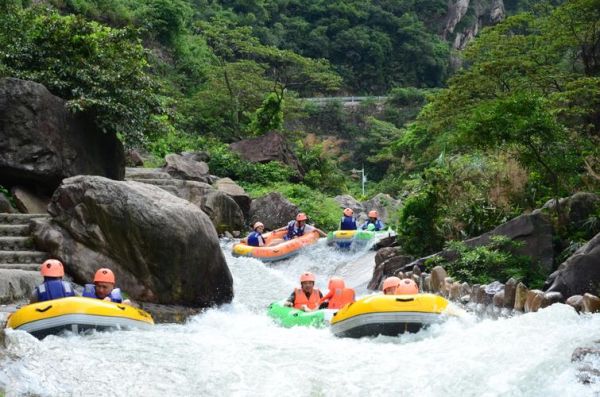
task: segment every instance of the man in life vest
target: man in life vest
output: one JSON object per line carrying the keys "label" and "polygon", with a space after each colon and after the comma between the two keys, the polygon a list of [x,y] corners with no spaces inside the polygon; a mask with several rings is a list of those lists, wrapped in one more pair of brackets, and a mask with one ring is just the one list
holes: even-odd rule
{"label": "man in life vest", "polygon": [[67,297],[75,296],[74,290],[69,282],[63,280],[64,274],[64,269],[63,265],[59,260],[53,259],[48,259],[40,267],[41,274],[44,278],[44,282],[36,287],[30,298],[30,303],[40,302],[50,300]]}
{"label": "man in life vest", "polygon": [[328,237],[325,233],[319,229],[305,223],[308,219],[307,214],[300,212],[302,213],[297,214],[296,219],[289,222],[287,226],[277,230],[286,229],[287,233],[284,238],[285,240],[289,240],[303,236],[305,233],[309,233],[313,231],[317,231],[321,237]]}
{"label": "man in life vest", "polygon": [[382,286],[382,290],[385,295],[392,295],[396,294],[396,291],[401,282],[400,278],[393,276],[385,279]]}
{"label": "man in life vest", "polygon": [[353,216],[353,210],[350,208],[345,208],[343,212],[343,217],[341,218],[340,225],[340,230],[357,230],[357,223],[354,217]]}
{"label": "man in life vest", "polygon": [[[347,304],[351,303],[355,301],[355,291],[351,288],[346,288],[343,278],[335,276],[330,278],[328,286],[329,292],[321,299],[321,303],[320,307],[325,307],[329,309],[339,309],[343,307]],[[322,304],[326,302],[326,307]]]}
{"label": "man in life vest", "polygon": [[323,295],[318,289],[314,288],[315,280],[315,275],[309,272],[305,272],[300,277],[301,289],[296,288],[288,298],[284,304],[284,306],[293,307],[300,310],[309,311],[318,310]]}
{"label": "man in life vest", "polygon": [[385,227],[384,223],[380,220],[378,218],[378,212],[375,210],[371,210],[368,214],[369,219],[362,225],[361,224],[361,229],[364,230],[370,230],[369,225],[374,225],[374,231],[379,231],[384,229]]}
{"label": "man in life vest", "polygon": [[398,295],[407,295],[418,294],[419,290],[418,286],[414,280],[410,279],[402,279],[396,289],[395,294]]}
{"label": "man in life vest", "polygon": [[261,247],[265,245],[265,241],[261,233],[264,231],[264,224],[260,222],[256,222],[253,226],[253,232],[248,235],[245,240],[248,245],[251,246]]}
{"label": "man in life vest", "polygon": [[117,303],[122,303],[131,305],[131,301],[128,299],[123,300],[120,288],[115,288],[115,275],[109,268],[101,268],[95,273],[94,280],[94,284],[86,284],[84,288],[82,296],[85,297],[94,298]]}

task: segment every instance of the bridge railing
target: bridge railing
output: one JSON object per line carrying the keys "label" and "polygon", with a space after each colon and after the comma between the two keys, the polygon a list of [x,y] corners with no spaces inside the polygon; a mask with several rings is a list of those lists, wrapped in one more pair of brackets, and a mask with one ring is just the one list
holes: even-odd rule
{"label": "bridge railing", "polygon": [[322,103],[336,102],[349,103],[355,103],[369,100],[377,102],[382,102],[388,99],[388,96],[342,96],[338,97],[319,97],[299,98],[300,100],[309,102]]}

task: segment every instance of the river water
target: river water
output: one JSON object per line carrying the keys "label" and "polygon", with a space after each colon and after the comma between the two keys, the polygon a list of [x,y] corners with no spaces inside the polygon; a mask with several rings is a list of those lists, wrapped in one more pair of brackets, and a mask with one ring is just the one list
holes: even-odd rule
{"label": "river water", "polygon": [[149,331],[120,331],[85,335],[50,336],[40,341],[23,332],[7,331],[7,351],[0,361],[0,388],[9,396],[80,396],[92,394],[118,396],[368,396],[376,395],[417,396],[600,396],[600,387],[583,385],[577,381],[576,366],[569,361],[575,347],[591,345],[600,338],[600,315],[579,316],[566,305],[556,305],[538,312],[501,320],[481,319],[468,315],[411,335],[358,339],[335,338],[328,329],[279,328],[265,314],[265,308],[271,301],[287,297],[296,285],[299,273],[308,270],[317,273],[317,285],[324,290],[329,275],[342,273],[361,295],[372,269],[373,252],[340,253],[330,249],[321,241],[315,249],[288,261],[267,266],[255,260],[232,258],[229,254],[230,244],[222,243],[234,278],[235,298],[232,304],[206,311],[192,318],[184,325],[158,325]]}

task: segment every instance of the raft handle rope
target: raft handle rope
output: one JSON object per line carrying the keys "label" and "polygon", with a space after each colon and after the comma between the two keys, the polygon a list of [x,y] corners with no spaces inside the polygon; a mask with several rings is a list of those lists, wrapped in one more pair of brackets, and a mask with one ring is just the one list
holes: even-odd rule
{"label": "raft handle rope", "polygon": [[396,298],[396,301],[399,302],[409,302],[414,301],[414,298]]}
{"label": "raft handle rope", "polygon": [[42,308],[36,308],[36,311],[42,313],[47,311],[52,308],[52,305],[50,305],[45,308],[41,309]]}
{"label": "raft handle rope", "polygon": [[125,309],[126,311],[126,307],[118,305],[117,304],[117,308],[118,308],[124,311]]}

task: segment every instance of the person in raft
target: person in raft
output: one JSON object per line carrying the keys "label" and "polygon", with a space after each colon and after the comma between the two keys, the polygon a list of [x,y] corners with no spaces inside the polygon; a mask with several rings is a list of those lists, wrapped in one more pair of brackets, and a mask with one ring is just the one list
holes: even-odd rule
{"label": "person in raft", "polygon": [[128,299],[123,299],[120,288],[115,288],[115,275],[109,268],[100,268],[95,274],[93,284],[85,284],[82,297],[94,298],[117,303],[122,303],[131,305],[131,301]]}
{"label": "person in raft", "polygon": [[314,273],[306,272],[300,275],[301,289],[296,288],[284,303],[284,306],[292,307],[306,311],[311,311],[319,309],[320,303],[323,296],[321,292],[316,288],[314,288],[315,280],[316,279]]}
{"label": "person in raft", "polygon": [[253,231],[244,239],[247,245],[251,246],[260,247],[265,246],[265,241],[261,233],[264,231],[264,224],[260,222],[256,222],[253,226]]}
{"label": "person in raft", "polygon": [[63,280],[64,274],[64,269],[63,265],[59,260],[53,259],[48,259],[41,265],[40,272],[44,279],[43,283],[35,287],[35,288],[30,298],[30,303],[34,303],[56,299],[75,296],[75,293],[70,283]]}
{"label": "person in raft", "polygon": [[384,223],[380,220],[378,218],[378,212],[375,210],[371,210],[368,214],[369,219],[363,224],[361,225],[361,229],[364,230],[371,230],[370,225],[374,225],[374,231],[379,231],[384,229],[385,227]]}
{"label": "person in raft", "polygon": [[343,217],[341,218],[340,225],[340,230],[357,230],[357,224],[356,220],[353,216],[353,210],[350,208],[345,208],[343,211]]}
{"label": "person in raft", "polygon": [[321,237],[328,237],[324,232],[317,228],[306,224],[308,218],[306,214],[301,212],[297,215],[295,220],[292,220],[284,227],[277,230],[282,230],[286,229],[287,233],[284,238],[285,240],[289,240],[303,236],[305,233],[309,233],[313,231],[317,231]]}
{"label": "person in raft", "polygon": [[336,309],[340,309],[346,305],[355,301],[355,291],[351,288],[346,288],[343,278],[335,276],[330,278],[328,286],[329,292],[321,300],[320,308]]}
{"label": "person in raft", "polygon": [[400,278],[393,276],[392,276],[385,279],[382,286],[382,290],[385,296],[386,295],[392,295],[396,294],[396,291],[402,280]]}
{"label": "person in raft", "polygon": [[410,279],[402,279],[396,289],[395,294],[398,295],[409,295],[418,294],[419,290],[418,286],[414,280]]}

